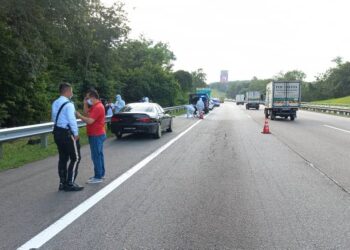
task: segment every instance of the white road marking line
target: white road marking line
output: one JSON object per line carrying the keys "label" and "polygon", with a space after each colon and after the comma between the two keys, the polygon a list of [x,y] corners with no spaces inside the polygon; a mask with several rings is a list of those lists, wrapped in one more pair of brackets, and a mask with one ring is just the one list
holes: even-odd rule
{"label": "white road marking line", "polygon": [[192,129],[199,124],[203,120],[199,120],[191,126],[174,138],[137,164],[130,169],[98,192],[86,200],[48,227],[18,248],[18,250],[23,250],[36,249],[42,246],[77,219],[95,205],[118,187],[159,155]]}
{"label": "white road marking line", "polygon": [[341,131],[346,133],[350,133],[350,131],[348,130],[346,130],[335,127],[327,125],[322,125],[325,127],[326,127],[336,130]]}

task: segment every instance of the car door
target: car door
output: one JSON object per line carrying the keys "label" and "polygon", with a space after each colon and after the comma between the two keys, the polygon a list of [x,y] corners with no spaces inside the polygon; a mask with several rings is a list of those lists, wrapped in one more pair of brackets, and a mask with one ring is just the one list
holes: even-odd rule
{"label": "car door", "polygon": [[169,125],[168,116],[162,108],[158,105],[156,105],[156,108],[158,112],[161,125],[162,129],[163,130],[167,129]]}

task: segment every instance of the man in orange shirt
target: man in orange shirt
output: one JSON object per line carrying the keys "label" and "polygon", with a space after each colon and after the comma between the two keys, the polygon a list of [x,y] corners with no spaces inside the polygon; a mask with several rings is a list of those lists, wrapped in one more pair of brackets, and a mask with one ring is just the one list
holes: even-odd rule
{"label": "man in orange shirt", "polygon": [[84,116],[77,112],[77,117],[83,120],[87,125],[87,135],[88,135],[91,153],[91,157],[94,165],[94,176],[90,178],[87,183],[95,184],[103,181],[105,174],[105,170],[103,148],[103,144],[106,139],[105,122],[105,109],[99,98],[98,92],[96,90],[92,89],[88,91],[84,100],[84,113],[88,116]]}

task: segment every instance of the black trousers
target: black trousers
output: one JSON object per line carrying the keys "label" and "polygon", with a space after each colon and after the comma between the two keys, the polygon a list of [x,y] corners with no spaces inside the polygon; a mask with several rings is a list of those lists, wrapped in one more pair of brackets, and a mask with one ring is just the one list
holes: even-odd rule
{"label": "black trousers", "polygon": [[[67,184],[73,184],[78,174],[78,168],[81,158],[80,149],[80,145],[79,141],[75,141],[74,137],[69,130],[63,129],[56,129],[54,132],[54,140],[57,146],[59,155],[58,170],[59,177],[60,179],[60,183]],[[69,159],[70,161],[68,167],[67,166]]]}

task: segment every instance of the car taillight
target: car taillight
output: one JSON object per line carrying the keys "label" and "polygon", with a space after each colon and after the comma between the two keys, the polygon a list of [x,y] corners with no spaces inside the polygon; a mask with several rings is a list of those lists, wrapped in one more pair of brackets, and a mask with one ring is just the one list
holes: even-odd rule
{"label": "car taillight", "polygon": [[144,117],[142,118],[138,118],[137,121],[145,123],[147,123],[151,122],[151,119],[148,117]]}
{"label": "car taillight", "polygon": [[112,117],[111,120],[111,122],[120,122],[122,119],[118,117]]}

